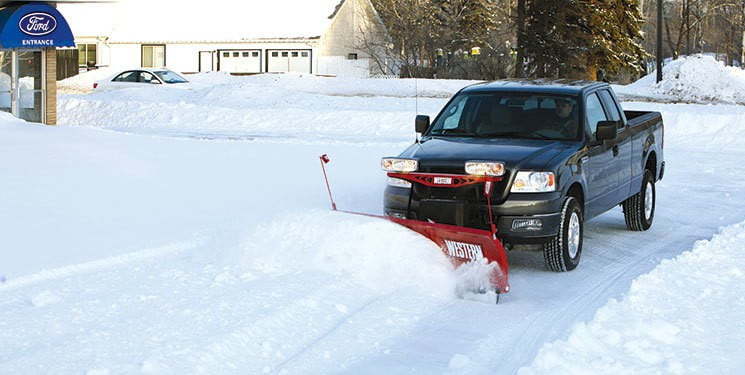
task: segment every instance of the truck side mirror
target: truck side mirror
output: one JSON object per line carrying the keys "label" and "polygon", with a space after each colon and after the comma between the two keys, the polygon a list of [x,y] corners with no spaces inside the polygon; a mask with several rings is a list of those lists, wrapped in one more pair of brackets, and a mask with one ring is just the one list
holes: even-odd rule
{"label": "truck side mirror", "polygon": [[424,133],[429,128],[430,124],[430,117],[426,115],[418,115],[416,116],[415,125],[415,131],[418,133]]}
{"label": "truck side mirror", "polygon": [[596,133],[596,139],[599,141],[604,141],[616,139],[618,126],[618,121],[599,121],[597,126]]}

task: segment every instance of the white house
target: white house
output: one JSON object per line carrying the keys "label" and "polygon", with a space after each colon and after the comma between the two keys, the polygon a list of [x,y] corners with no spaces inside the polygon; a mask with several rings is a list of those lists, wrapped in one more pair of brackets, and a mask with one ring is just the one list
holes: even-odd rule
{"label": "white house", "polygon": [[170,0],[123,0],[111,3],[77,4],[73,6],[60,5],[59,10],[76,26],[73,30],[80,54],[80,65],[135,67],[165,67],[182,72],[224,71],[234,73],[294,72],[327,75],[365,77],[375,74],[389,74],[383,64],[375,63],[362,47],[362,40],[386,38],[385,27],[370,0],[269,0],[189,2]]}

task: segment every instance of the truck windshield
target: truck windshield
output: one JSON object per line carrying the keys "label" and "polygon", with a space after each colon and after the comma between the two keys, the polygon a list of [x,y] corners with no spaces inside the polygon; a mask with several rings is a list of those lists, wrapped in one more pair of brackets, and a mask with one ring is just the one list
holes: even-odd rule
{"label": "truck windshield", "polygon": [[571,96],[500,93],[476,93],[459,95],[446,107],[432,126],[428,135],[439,136],[502,138],[526,138],[560,140],[573,140],[577,138],[579,130],[577,99]]}

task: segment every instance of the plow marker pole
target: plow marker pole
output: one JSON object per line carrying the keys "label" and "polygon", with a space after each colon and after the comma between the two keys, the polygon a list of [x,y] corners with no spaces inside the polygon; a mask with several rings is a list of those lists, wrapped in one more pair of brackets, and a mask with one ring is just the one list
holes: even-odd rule
{"label": "plow marker pole", "polygon": [[320,156],[320,160],[322,169],[324,176],[326,186],[331,204],[332,210],[336,211],[337,209],[336,205],[333,199],[328,179],[325,167],[325,164],[329,163],[330,159],[327,154],[324,154]]}

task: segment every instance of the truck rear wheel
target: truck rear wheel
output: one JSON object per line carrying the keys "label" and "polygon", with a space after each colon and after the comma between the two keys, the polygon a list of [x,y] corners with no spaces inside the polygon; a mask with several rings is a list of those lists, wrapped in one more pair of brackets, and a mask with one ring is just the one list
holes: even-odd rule
{"label": "truck rear wheel", "polygon": [[563,205],[561,221],[559,232],[555,237],[545,244],[543,249],[545,265],[550,271],[559,272],[563,272],[570,271],[576,268],[579,263],[582,249],[583,237],[583,227],[584,223],[582,209],[576,199],[572,197],[567,197]]}
{"label": "truck rear wheel", "polygon": [[650,170],[646,170],[640,192],[629,198],[622,203],[623,210],[627,228],[633,231],[647,231],[651,226],[654,218],[656,199],[656,192],[653,174]]}

